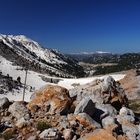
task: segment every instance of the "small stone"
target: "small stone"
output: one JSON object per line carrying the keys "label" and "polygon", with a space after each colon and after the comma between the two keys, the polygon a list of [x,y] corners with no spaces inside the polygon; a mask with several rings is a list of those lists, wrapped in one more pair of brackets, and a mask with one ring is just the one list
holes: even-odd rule
{"label": "small stone", "polygon": [[21,102],[15,102],[10,106],[8,111],[17,119],[19,119],[23,117],[27,120],[31,119],[30,118],[29,111],[26,106],[25,103]]}
{"label": "small stone", "polygon": [[16,125],[18,128],[22,128],[26,126],[26,125],[30,122],[26,121],[23,117],[17,121]]}
{"label": "small stone", "polygon": [[115,119],[113,117],[109,116],[108,116],[103,119],[102,120],[102,124],[103,128],[108,127],[112,125],[115,125]]}
{"label": "small stone", "polygon": [[86,127],[88,126],[92,126],[94,128],[101,128],[101,125],[91,118],[88,114],[84,113],[79,113],[76,117],[76,118],[80,123],[81,124]]}
{"label": "small stone", "polygon": [[122,107],[120,110],[119,115],[126,116],[124,115],[129,115],[135,117],[135,116],[132,110],[125,107]]}
{"label": "small stone", "polygon": [[51,137],[51,140],[60,140],[61,135],[60,134],[59,130],[55,128],[50,128],[45,130],[38,136],[41,138],[45,140],[49,140]]}
{"label": "small stone", "polygon": [[64,139],[67,140],[71,140],[73,136],[74,133],[73,132],[71,129],[65,129],[63,132]]}
{"label": "small stone", "polygon": [[37,140],[37,136],[31,136],[26,140]]}
{"label": "small stone", "polygon": [[0,98],[0,109],[4,109],[9,107],[10,103],[8,99],[9,98],[3,97],[5,98]]}

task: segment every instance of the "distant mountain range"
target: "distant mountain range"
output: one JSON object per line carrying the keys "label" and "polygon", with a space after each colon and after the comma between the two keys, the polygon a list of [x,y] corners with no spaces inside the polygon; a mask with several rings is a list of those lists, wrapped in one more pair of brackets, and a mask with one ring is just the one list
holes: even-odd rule
{"label": "distant mountain range", "polygon": [[4,35],[0,34],[0,55],[13,63],[13,65],[21,66],[24,68],[26,67],[27,69],[42,73],[45,73],[52,76],[65,77],[82,77],[84,74],[83,68],[73,59],[68,57],[57,51],[52,49],[44,48],[38,43],[37,42],[30,39],[23,35],[16,35],[18,36],[10,35]]}
{"label": "distant mountain range", "polygon": [[91,58],[95,59],[97,57],[101,57],[108,56],[106,57],[113,55],[111,52],[95,51],[97,52],[87,52],[73,53],[66,54],[66,55],[75,59],[78,61],[85,61],[89,59],[93,59]]}
{"label": "distant mountain range", "polygon": [[[93,71],[94,72],[93,75],[101,74],[105,74],[109,73],[122,71],[132,69],[140,69],[140,53],[131,53],[119,54],[115,54],[107,52],[97,52],[93,53],[84,53],[70,54],[66,55],[75,59],[79,62],[83,62],[82,65],[87,72],[87,68],[89,72]],[[91,65],[84,65],[87,64],[93,64]]]}

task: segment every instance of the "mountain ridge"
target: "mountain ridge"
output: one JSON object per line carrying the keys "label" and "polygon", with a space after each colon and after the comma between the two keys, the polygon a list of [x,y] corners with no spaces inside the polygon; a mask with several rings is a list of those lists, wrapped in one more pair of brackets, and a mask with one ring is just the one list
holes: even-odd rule
{"label": "mountain ridge", "polygon": [[0,55],[1,55],[5,57],[11,61],[16,65],[25,65],[31,69],[37,71],[46,73],[60,77],[77,77],[82,76],[84,75],[84,71],[83,71],[81,66],[78,65],[77,61],[64,55],[57,51],[52,49],[44,48],[37,42],[30,39],[23,35],[16,35],[18,36],[12,35],[6,35],[0,34]]}

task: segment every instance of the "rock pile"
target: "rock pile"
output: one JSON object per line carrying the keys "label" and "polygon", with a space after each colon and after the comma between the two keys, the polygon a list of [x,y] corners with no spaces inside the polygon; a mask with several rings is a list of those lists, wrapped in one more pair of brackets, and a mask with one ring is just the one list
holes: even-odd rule
{"label": "rock pile", "polygon": [[83,86],[77,87],[69,91],[67,89],[57,86],[48,85],[44,87],[37,91],[33,94],[29,103],[21,102],[22,101],[11,102],[7,99],[0,99],[0,135],[1,139],[36,140],[140,140],[140,127],[139,120],[135,116],[132,110],[129,109],[128,104],[127,98],[124,91],[119,83],[115,81],[112,77],[107,77],[101,80],[97,80]]}

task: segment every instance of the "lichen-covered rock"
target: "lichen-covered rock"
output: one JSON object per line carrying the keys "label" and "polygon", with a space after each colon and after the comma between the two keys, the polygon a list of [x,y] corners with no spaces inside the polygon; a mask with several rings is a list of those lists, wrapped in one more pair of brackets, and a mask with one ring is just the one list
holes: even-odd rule
{"label": "lichen-covered rock", "polygon": [[35,93],[33,99],[32,97],[32,101],[28,104],[28,108],[32,110],[32,107],[35,105],[37,105],[42,108],[48,108],[48,110],[50,113],[54,113],[67,114],[67,113],[69,110],[69,108],[71,104],[71,98],[69,97],[69,93],[67,89],[59,86],[49,85],[48,85],[44,87]]}
{"label": "lichen-covered rock", "polygon": [[102,129],[99,129],[95,131],[86,135],[82,138],[80,139],[83,140],[118,140],[111,134],[113,133],[111,133],[106,130]]}
{"label": "lichen-covered rock", "polygon": [[0,98],[0,109],[4,109],[9,107],[10,103],[8,99],[9,98],[4,97],[2,98]]}
{"label": "lichen-covered rock", "polygon": [[80,114],[76,115],[76,118],[80,123],[81,124],[86,127],[89,126],[93,127],[94,128],[101,128],[101,125],[91,118],[88,114],[84,113],[78,113]]}
{"label": "lichen-covered rock", "polygon": [[28,109],[27,108],[25,103],[23,102],[18,101],[16,102],[15,102],[11,105],[10,106],[8,110],[12,115],[13,116],[18,120],[22,118],[22,116],[25,120],[29,120],[30,118],[30,114]]}

